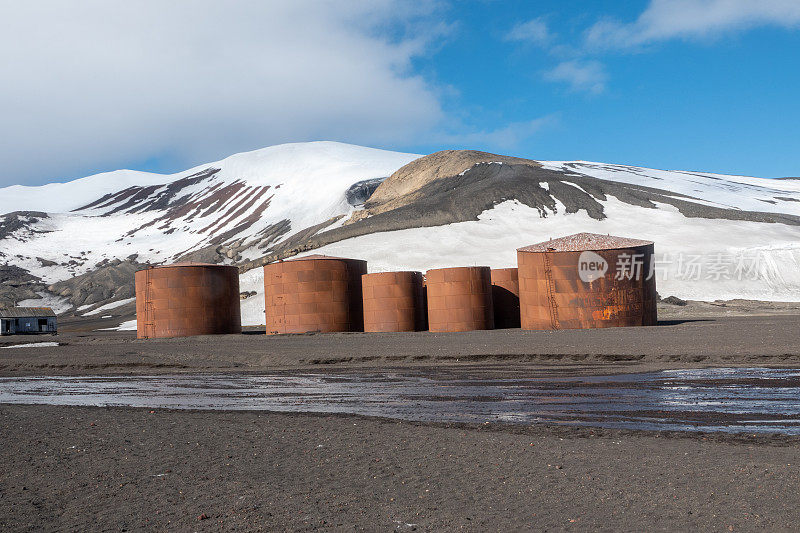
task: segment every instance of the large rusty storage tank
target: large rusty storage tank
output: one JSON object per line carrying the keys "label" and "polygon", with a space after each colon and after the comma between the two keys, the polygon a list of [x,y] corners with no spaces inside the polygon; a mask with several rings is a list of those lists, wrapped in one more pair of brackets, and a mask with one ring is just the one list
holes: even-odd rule
{"label": "large rusty storage tank", "polygon": [[264,266],[265,303],[266,329],[268,334],[293,333],[363,331],[363,310],[361,278],[367,271],[367,261],[318,255],[310,256],[272,263]]}
{"label": "large rusty storage tank", "polygon": [[423,293],[423,277],[421,272],[411,271],[387,272],[362,275],[363,304],[364,314],[364,332],[387,332],[420,331],[426,329],[425,318],[425,303]]}
{"label": "large rusty storage tank", "polygon": [[652,275],[654,244],[649,241],[587,233],[581,233],[518,249],[518,269],[520,290],[521,323],[522,329],[569,329],[623,326],[656,325],[657,320],[655,275]]}
{"label": "large rusty storage tank", "polygon": [[138,338],[158,338],[213,334],[241,333],[241,315],[238,268],[231,266],[197,263],[178,263],[170,265],[146,268],[135,273],[135,285]]}
{"label": "large rusty storage tank", "polygon": [[428,310],[428,327],[431,332],[461,331],[494,329],[490,267],[479,267],[458,267],[427,270],[426,279]]}
{"label": "large rusty storage tank", "polygon": [[491,269],[492,296],[494,313],[495,328],[520,328],[520,306],[519,291],[518,268]]}

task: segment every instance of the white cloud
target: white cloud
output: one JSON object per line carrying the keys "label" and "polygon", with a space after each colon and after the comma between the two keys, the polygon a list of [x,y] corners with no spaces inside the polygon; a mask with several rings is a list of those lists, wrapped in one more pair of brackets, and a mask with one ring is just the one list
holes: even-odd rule
{"label": "white cloud", "polygon": [[215,0],[141,0],[133,2],[111,2],[107,0],[0,0],[0,129],[1,185],[73,177],[88,167],[112,169],[121,163],[162,156],[184,166],[211,160],[239,151],[287,141],[330,139],[374,145],[410,142],[442,122],[443,114],[435,88],[411,70],[411,60],[426,49],[431,30],[438,28],[428,17],[435,3],[401,0],[245,0],[222,2]]}
{"label": "white cloud", "polygon": [[540,17],[515,25],[504,38],[509,41],[516,41],[529,42],[541,45],[547,44],[551,41],[552,37],[546,22]]}
{"label": "white cloud", "polygon": [[522,143],[539,133],[543,129],[557,125],[559,121],[557,113],[530,120],[509,123],[502,127],[490,130],[471,130],[465,126],[449,128],[460,133],[440,133],[435,140],[444,144],[472,149],[511,150],[518,148]]}
{"label": "white cloud", "polygon": [[800,1],[796,0],[651,0],[650,4],[635,22],[627,24],[612,20],[600,21],[587,31],[587,44],[594,48],[618,48],[633,47],[657,41],[675,38],[704,38],[716,36],[727,32],[768,25],[787,27],[795,27],[800,25]]}
{"label": "white cloud", "polygon": [[544,73],[544,77],[547,81],[568,83],[572,91],[588,92],[598,94],[605,90],[605,84],[607,80],[607,75],[603,66],[600,62],[593,60],[584,61],[580,60],[569,60],[561,63],[551,70]]}

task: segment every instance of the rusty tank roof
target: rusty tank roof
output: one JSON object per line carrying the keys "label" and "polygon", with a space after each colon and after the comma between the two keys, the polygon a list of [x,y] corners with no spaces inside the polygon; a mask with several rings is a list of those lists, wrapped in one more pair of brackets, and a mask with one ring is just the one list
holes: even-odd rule
{"label": "rusty tank roof", "polygon": [[639,247],[654,244],[652,241],[584,232],[546,241],[520,248],[516,251],[523,252],[546,252],[550,251],[561,252],[572,252],[581,251],[604,250]]}
{"label": "rusty tank roof", "polygon": [[476,266],[470,266],[450,267],[446,267],[440,268],[430,269],[426,271],[426,277],[428,273],[433,273],[445,271],[465,271],[469,269],[485,269],[492,270],[487,266],[478,265]]}
{"label": "rusty tank roof", "polygon": [[157,269],[165,268],[186,267],[231,267],[236,268],[231,265],[217,264],[212,263],[196,262],[179,262],[175,263],[160,265],[150,265],[140,270]]}
{"label": "rusty tank roof", "polygon": [[334,256],[330,256],[319,254],[313,254],[308,256],[298,257],[294,257],[283,260],[279,260],[278,262],[298,261],[309,260],[327,260],[350,261],[364,261],[359,259],[338,257]]}

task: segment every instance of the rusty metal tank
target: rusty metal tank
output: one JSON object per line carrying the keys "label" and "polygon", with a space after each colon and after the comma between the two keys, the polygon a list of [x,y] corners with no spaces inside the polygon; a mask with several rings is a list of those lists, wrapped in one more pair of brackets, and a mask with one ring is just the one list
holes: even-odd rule
{"label": "rusty metal tank", "polygon": [[520,293],[521,325],[522,329],[571,329],[650,325],[657,324],[656,287],[653,266],[654,243],[648,241],[588,233],[580,233],[518,249],[518,269]]}
{"label": "rusty metal tank", "polygon": [[321,332],[336,332],[363,331],[363,308],[361,278],[367,271],[367,261],[318,255],[303,257],[264,265],[265,307],[266,329],[268,334]]}
{"label": "rusty metal tank", "polygon": [[491,284],[491,273],[489,267],[458,267],[427,270],[426,279],[428,310],[428,327],[431,332],[463,331],[493,329],[494,325]]}
{"label": "rusty metal tank", "polygon": [[386,272],[362,275],[363,306],[364,312],[364,332],[390,332],[421,331],[426,329],[425,316],[425,302],[423,292],[423,277],[421,272],[412,271]]}
{"label": "rusty metal tank", "polygon": [[198,263],[177,263],[169,265],[146,268],[135,273],[135,285],[138,338],[154,338],[179,337],[197,335],[241,333],[241,315],[238,268],[232,266]]}
{"label": "rusty metal tank", "polygon": [[491,269],[492,297],[493,303],[495,328],[501,329],[510,328],[520,328],[520,306],[519,291],[518,268]]}

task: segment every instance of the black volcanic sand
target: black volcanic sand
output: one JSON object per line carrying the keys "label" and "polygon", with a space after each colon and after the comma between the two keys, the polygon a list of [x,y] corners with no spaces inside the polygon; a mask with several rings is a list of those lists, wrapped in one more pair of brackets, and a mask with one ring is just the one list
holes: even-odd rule
{"label": "black volcanic sand", "polygon": [[[114,408],[0,405],[0,531],[249,530],[589,530],[795,530],[800,522],[800,437],[667,433],[542,426],[427,424],[340,415],[178,411]],[[321,371],[470,365],[470,372],[513,375],[538,368],[588,374],[709,366],[800,366],[800,319],[799,315],[733,317],[675,318],[656,327],[544,332],[505,330],[456,334],[356,334],[268,336],[257,334],[137,341],[132,333],[65,333],[55,337],[0,337],[0,346],[29,342],[60,342],[59,347],[0,349],[0,373],[5,376],[198,372]]]}
{"label": "black volcanic sand", "polygon": [[139,409],[32,406],[0,406],[3,466],[0,470],[0,531],[77,531],[174,530],[178,531],[261,530],[466,530],[470,531],[539,530],[701,530],[705,531],[796,530],[800,517],[797,495],[800,491],[798,439],[775,437],[667,434],[535,426],[531,427],[435,425],[340,416],[238,412],[152,411]]}
{"label": "black volcanic sand", "polygon": [[60,342],[60,346],[5,349],[0,348],[0,375],[49,375],[158,373],[228,371],[236,372],[309,369],[380,368],[435,365],[492,364],[534,367],[560,365],[582,369],[591,364],[594,373],[639,371],[705,366],[800,366],[800,315],[777,315],[769,316],[684,318],[662,321],[660,326],[585,330],[539,331],[501,330],[456,333],[396,333],[392,334],[358,333],[267,336],[262,331],[245,334],[166,339],[136,340],[134,332],[75,332],[50,336],[0,337],[0,346],[37,342]]}

